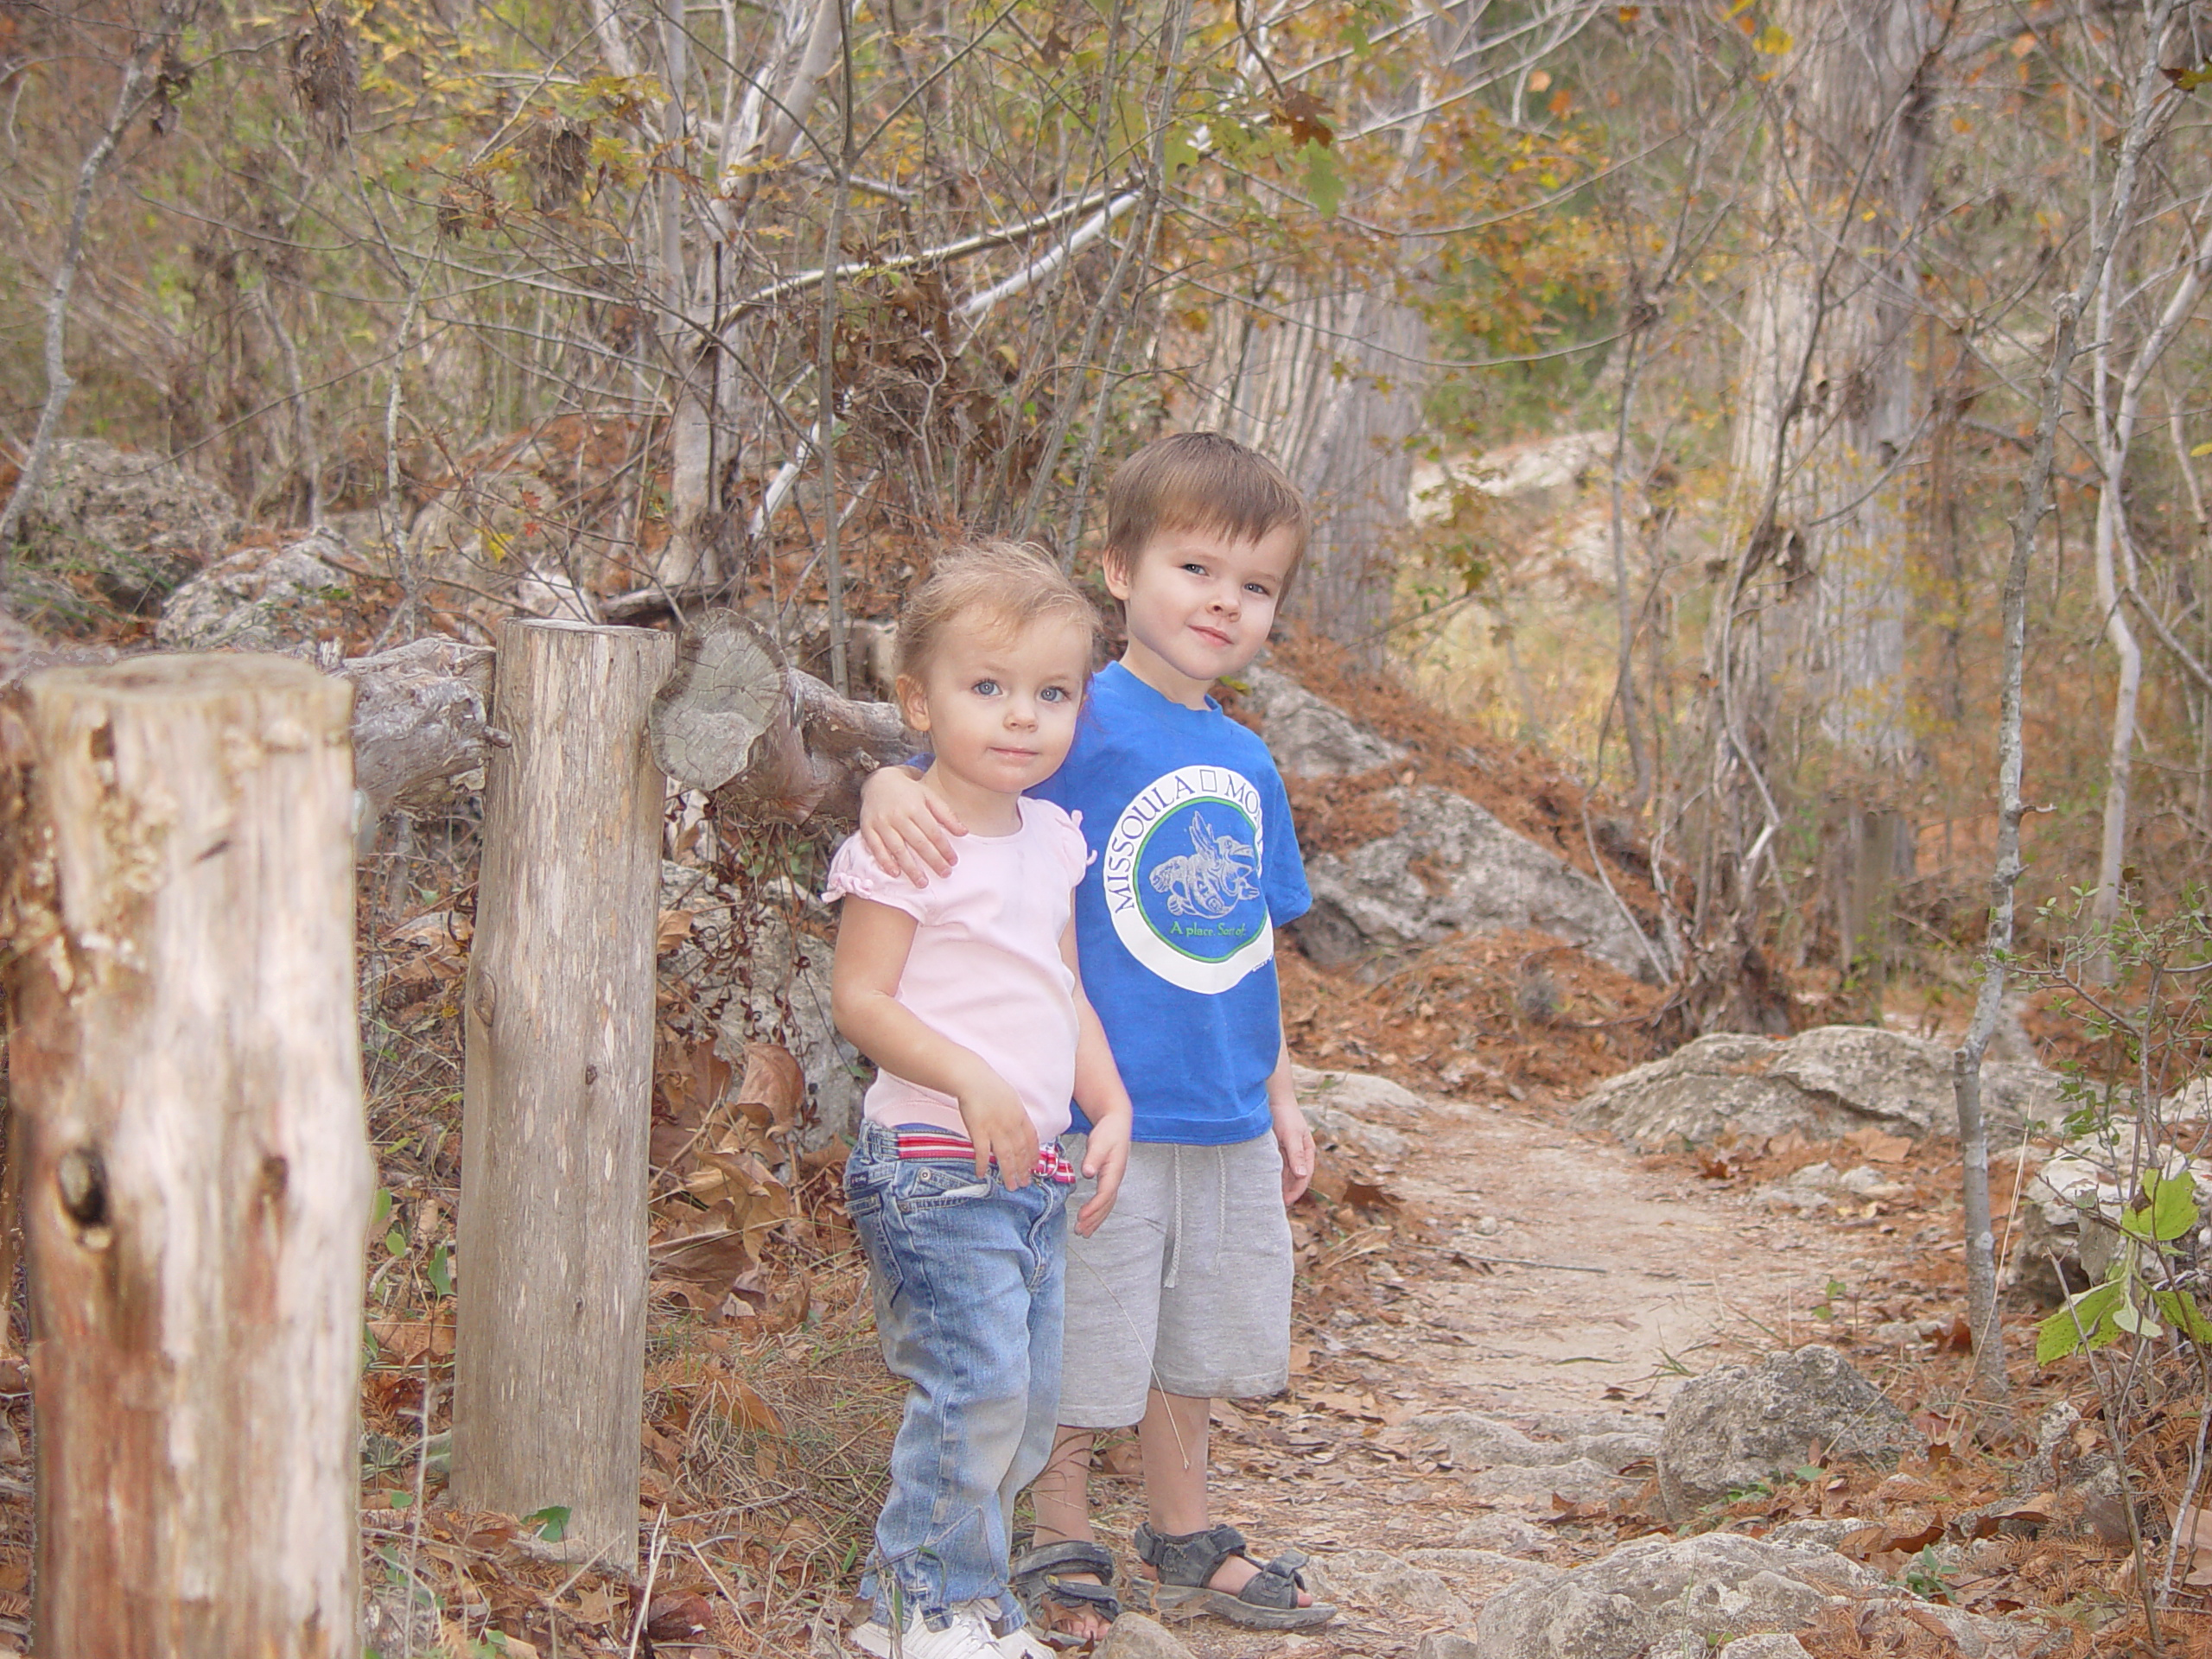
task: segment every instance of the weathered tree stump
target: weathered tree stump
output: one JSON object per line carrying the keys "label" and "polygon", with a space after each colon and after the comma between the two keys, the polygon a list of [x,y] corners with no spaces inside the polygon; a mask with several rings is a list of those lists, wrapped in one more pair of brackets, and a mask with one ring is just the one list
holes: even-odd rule
{"label": "weathered tree stump", "polygon": [[647,1190],[660,829],[664,785],[647,748],[646,713],[673,660],[673,641],[654,631],[512,620],[501,626],[493,723],[512,741],[488,763],[481,875],[465,1008],[466,1056],[452,1488],[458,1503],[524,1516],[553,1505],[569,1509],[566,1541],[580,1556],[604,1552],[621,1571],[635,1567],[647,1274]]}
{"label": "weathered tree stump", "polygon": [[36,1648],[48,1659],[131,1659],[218,1654],[324,1659],[357,1654],[359,1392],[363,1248],[373,1179],[365,1131],[354,1007],[349,687],[286,658],[239,655],[166,657],[35,674],[13,711],[31,763],[11,850],[16,884],[10,1085],[21,1122],[22,1222],[31,1271],[32,1373],[38,1414]]}
{"label": "weathered tree stump", "polygon": [[664,771],[681,784],[709,792],[718,810],[736,822],[800,823],[817,818],[850,820],[857,815],[861,783],[878,766],[898,762],[927,744],[906,728],[897,706],[843,698],[818,679],[791,666],[773,637],[751,620],[728,610],[709,610],[696,619],[680,640],[676,668],[655,701],[651,723],[654,752]]}

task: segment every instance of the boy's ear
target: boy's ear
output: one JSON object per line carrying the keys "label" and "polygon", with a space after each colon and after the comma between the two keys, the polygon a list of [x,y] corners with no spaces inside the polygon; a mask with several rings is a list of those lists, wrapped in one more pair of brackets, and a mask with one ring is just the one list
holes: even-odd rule
{"label": "boy's ear", "polygon": [[1101,569],[1109,592],[1117,601],[1126,602],[1129,597],[1133,583],[1135,560],[1124,557],[1118,550],[1109,548],[1102,555]]}
{"label": "boy's ear", "polygon": [[895,679],[894,696],[906,726],[916,733],[926,733],[930,728],[926,696],[921,683],[912,677],[901,675]]}

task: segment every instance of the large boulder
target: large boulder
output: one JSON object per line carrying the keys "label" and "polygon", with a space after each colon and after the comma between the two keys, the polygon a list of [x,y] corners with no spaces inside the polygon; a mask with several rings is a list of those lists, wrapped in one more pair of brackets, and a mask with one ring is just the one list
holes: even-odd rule
{"label": "large boulder", "polygon": [[[2188,1174],[2194,1183],[2201,1215],[2212,1216],[2212,1173],[2204,1160],[2172,1147],[2148,1147],[2133,1122],[2115,1118],[2069,1140],[2025,1182],[2014,1220],[2014,1238],[2006,1271],[2006,1283],[2051,1305],[2106,1278],[2122,1241],[2121,1219],[2141,1192],[2144,1173],[2157,1167],[2169,1180]],[[2185,1236],[2172,1242],[2171,1249],[2191,1255],[2202,1254],[2202,1236]]]}
{"label": "large boulder", "polygon": [[1326,967],[1379,950],[1407,950],[1440,941],[1453,932],[1527,928],[1551,934],[1626,973],[1652,979],[1650,949],[1611,893],[1555,854],[1512,830],[1484,808],[1453,792],[1429,786],[1404,785],[1383,792],[1398,814],[1398,830],[1344,855],[1319,854],[1306,865],[1313,907],[1295,926],[1306,954]]}
{"label": "large boulder", "polygon": [[129,452],[95,438],[57,440],[39,489],[28,505],[18,531],[25,562],[31,567],[64,575],[89,570],[103,597],[125,613],[149,612],[202,565],[222,552],[241,528],[240,514],[226,492],[164,457]]}
{"label": "large boulder", "polygon": [[1244,709],[1255,715],[1279,771],[1292,777],[1332,777],[1365,773],[1402,758],[1402,751],[1358,725],[1348,714],[1275,671],[1255,664],[1243,674]]}
{"label": "large boulder", "polygon": [[1684,1521],[1708,1505],[1807,1463],[1816,1452],[1886,1469],[1924,1442],[1901,1412],[1832,1348],[1813,1344],[1796,1351],[1767,1354],[1756,1366],[1724,1366],[1683,1384],[1669,1405],[1657,1452],[1659,1495],[1665,1512],[1673,1520]]}
{"label": "large boulder", "polygon": [[273,550],[260,547],[244,548],[191,578],[168,596],[156,631],[159,644],[168,651],[276,651],[311,642],[317,637],[316,615],[329,601],[348,591],[353,579],[325,556],[344,558],[347,551],[331,531],[319,530]]}
{"label": "large boulder", "polygon": [[[1717,1033],[1699,1039],[1662,1059],[1642,1065],[1599,1084],[1577,1107],[1572,1121],[1578,1128],[1606,1130],[1641,1151],[1671,1150],[1713,1139],[1727,1131],[1764,1137],[1797,1131],[1815,1138],[1834,1137],[1869,1127],[1911,1136],[1952,1132],[1955,1122],[1950,1051],[1936,1043],[1877,1027],[1838,1026],[1814,1028],[1784,1041],[1735,1033]],[[1993,1127],[2015,1134],[2024,1119],[2055,1122],[2063,1115],[2060,1077],[2035,1065],[1986,1063],[1982,1074],[1983,1107]]]}

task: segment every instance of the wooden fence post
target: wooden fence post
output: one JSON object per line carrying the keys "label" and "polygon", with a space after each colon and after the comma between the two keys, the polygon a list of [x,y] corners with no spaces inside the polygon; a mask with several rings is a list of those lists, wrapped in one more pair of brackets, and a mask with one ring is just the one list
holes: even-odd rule
{"label": "wooden fence post", "polygon": [[359,1382],[364,1247],[373,1177],[365,1130],[354,1001],[350,687],[294,660],[243,655],[162,657],[35,675],[18,706],[34,761],[29,810],[19,843],[11,1081],[21,1122],[22,1217],[30,1275],[37,1434],[35,1638],[44,1659],[156,1659],[180,1654],[327,1659],[358,1654]]}
{"label": "wooden fence post", "polygon": [[674,640],[655,631],[512,620],[501,626],[493,723],[512,741],[488,765],[481,871],[467,988],[452,1491],[461,1505],[526,1515],[552,1505],[569,1509],[566,1545],[632,1572],[636,1560],[647,1262],[647,1189],[660,835],[664,784],[647,747],[647,710],[673,663]]}

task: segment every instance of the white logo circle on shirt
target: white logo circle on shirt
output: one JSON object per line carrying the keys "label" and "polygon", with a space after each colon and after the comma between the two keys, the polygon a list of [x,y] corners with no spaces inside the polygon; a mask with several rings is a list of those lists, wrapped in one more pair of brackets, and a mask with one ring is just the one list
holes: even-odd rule
{"label": "white logo circle on shirt", "polygon": [[1226,766],[1190,766],[1163,774],[1135,795],[1114,823],[1101,860],[1105,900],[1116,931],[1125,949],[1151,972],[1186,990],[1210,995],[1228,990],[1273,957],[1268,911],[1259,886],[1264,849],[1260,791],[1245,776]]}

